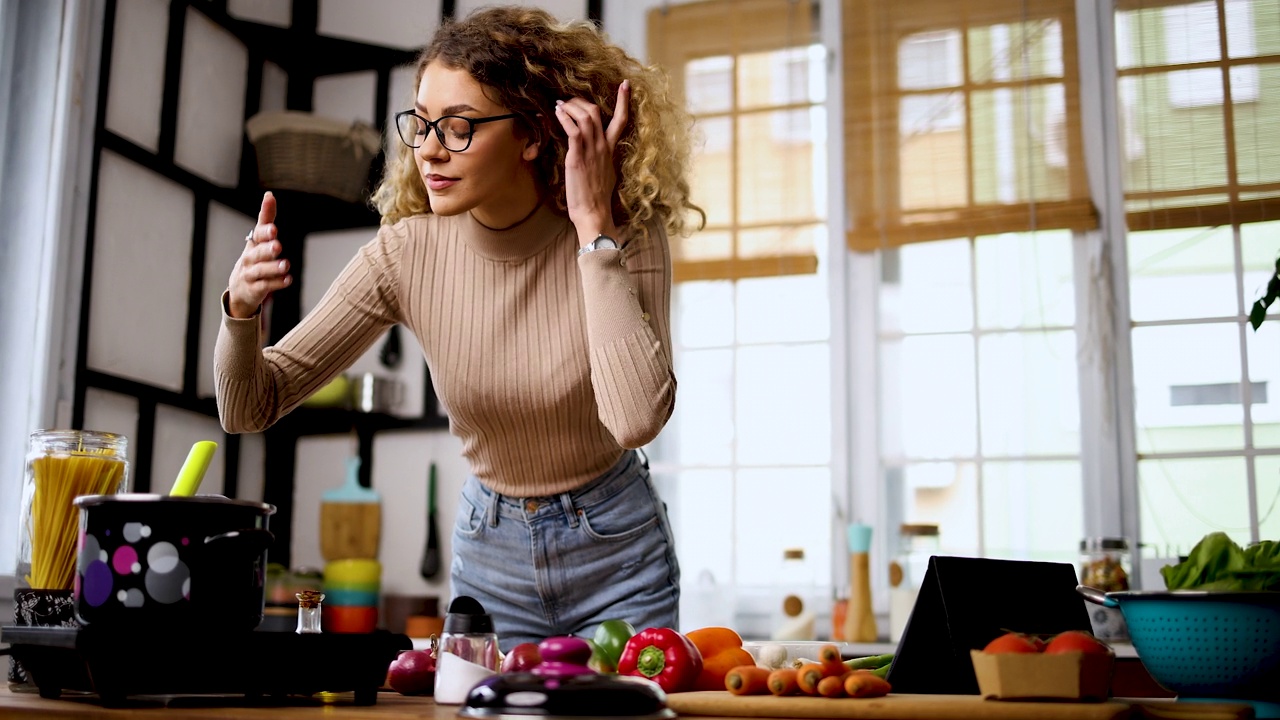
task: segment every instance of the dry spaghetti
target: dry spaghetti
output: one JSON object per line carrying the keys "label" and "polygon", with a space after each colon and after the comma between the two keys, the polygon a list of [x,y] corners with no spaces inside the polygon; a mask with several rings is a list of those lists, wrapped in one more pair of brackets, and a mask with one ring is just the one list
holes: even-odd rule
{"label": "dry spaghetti", "polygon": [[126,463],[124,458],[115,456],[111,449],[86,449],[83,453],[47,455],[30,460],[34,490],[29,521],[31,552],[30,574],[26,578],[29,587],[39,589],[65,590],[72,587],[76,569],[79,526],[79,511],[72,501],[80,495],[112,494],[118,491],[125,476]]}

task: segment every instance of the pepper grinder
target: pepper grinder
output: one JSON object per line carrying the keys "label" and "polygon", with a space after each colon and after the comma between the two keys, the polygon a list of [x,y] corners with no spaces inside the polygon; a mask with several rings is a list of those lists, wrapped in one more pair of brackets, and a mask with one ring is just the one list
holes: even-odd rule
{"label": "pepper grinder", "polygon": [[492,618],[475,598],[463,595],[453,599],[446,614],[438,649],[434,696],[436,704],[459,704],[466,698],[467,692],[479,680],[499,670],[499,648]]}
{"label": "pepper grinder", "polygon": [[847,538],[850,555],[850,592],[846,613],[844,631],[844,641],[849,642],[871,643],[879,639],[871,599],[869,557],[872,529],[869,525],[855,523],[847,526]]}

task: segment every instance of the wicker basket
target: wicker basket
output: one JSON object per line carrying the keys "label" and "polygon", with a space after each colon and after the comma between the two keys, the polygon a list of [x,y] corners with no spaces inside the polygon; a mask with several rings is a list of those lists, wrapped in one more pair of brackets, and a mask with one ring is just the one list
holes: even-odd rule
{"label": "wicker basket", "polygon": [[380,149],[381,141],[379,133],[365,123],[349,124],[296,111],[258,113],[246,121],[246,132],[256,151],[260,181],[265,188],[300,191],[323,194],[349,202],[360,201],[365,190],[371,163]]}

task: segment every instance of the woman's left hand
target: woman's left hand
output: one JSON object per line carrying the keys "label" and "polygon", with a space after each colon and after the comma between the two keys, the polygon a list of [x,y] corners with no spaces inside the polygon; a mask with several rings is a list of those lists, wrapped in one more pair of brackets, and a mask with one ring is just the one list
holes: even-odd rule
{"label": "woman's left hand", "polygon": [[629,120],[630,84],[625,80],[619,85],[613,117],[606,128],[603,124],[600,107],[579,97],[566,101],[557,101],[556,114],[568,138],[568,148],[565,160],[565,181],[568,214],[578,231],[580,245],[587,245],[600,234],[616,236],[617,229],[612,218],[611,200],[617,181],[613,158],[614,152]]}

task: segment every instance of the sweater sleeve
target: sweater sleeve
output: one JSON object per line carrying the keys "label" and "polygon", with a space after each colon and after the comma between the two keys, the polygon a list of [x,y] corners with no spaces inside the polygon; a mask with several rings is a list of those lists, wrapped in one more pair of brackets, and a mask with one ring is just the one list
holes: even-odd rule
{"label": "sweater sleeve", "polygon": [[593,250],[578,257],[586,313],[592,384],[601,421],[622,447],[637,448],[653,440],[664,427],[674,408],[676,384],[672,364],[670,322],[671,263],[666,232],[659,222],[649,228],[648,237],[636,232],[622,250]]}
{"label": "sweater sleeve", "polygon": [[400,321],[399,295],[399,266],[403,244],[402,225],[381,227],[377,236],[361,248],[335,280],[314,309],[275,345],[261,349],[260,316],[242,319],[231,318],[227,311],[227,292],[222,293],[223,320],[215,346],[215,373],[216,397],[221,423],[227,432],[235,433],[263,431],[353,364],[390,325]]}

